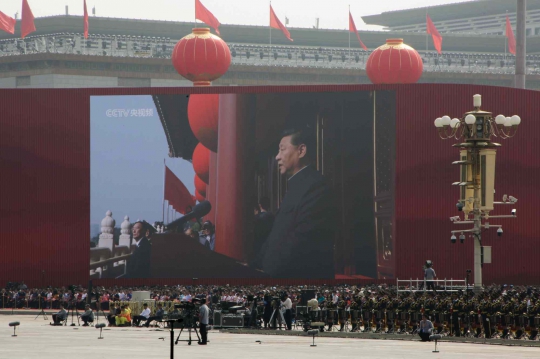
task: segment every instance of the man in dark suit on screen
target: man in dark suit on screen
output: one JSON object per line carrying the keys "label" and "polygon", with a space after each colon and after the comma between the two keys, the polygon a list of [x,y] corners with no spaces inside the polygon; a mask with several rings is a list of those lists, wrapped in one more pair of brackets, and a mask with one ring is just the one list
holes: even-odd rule
{"label": "man in dark suit on screen", "polygon": [[309,128],[291,129],[285,131],[279,145],[279,151],[276,157],[280,173],[288,177],[288,189],[278,211],[271,231],[258,257],[256,265],[271,276],[278,278],[334,278],[334,246],[335,206],[330,187],[322,176],[311,163],[313,156],[316,152],[316,147]]}
{"label": "man in dark suit on screen", "polygon": [[132,229],[134,244],[136,247],[127,261],[127,271],[126,278],[148,278],[150,274],[151,245],[145,234],[150,229],[150,225],[143,221],[139,221],[134,224]]}

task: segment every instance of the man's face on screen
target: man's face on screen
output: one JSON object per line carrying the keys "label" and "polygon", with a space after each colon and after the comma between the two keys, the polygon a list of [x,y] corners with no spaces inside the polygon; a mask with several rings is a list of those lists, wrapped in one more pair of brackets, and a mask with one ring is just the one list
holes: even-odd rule
{"label": "man's face on screen", "polygon": [[291,143],[292,136],[284,136],[279,145],[279,150],[276,159],[278,164],[279,170],[281,174],[286,174],[290,176],[294,174],[299,170],[300,160],[302,152],[300,147],[305,145],[296,146]]}
{"label": "man's face on screen", "polygon": [[138,239],[142,238],[143,234],[143,227],[141,223],[136,223],[133,227],[132,231],[133,233],[133,237],[138,240]]}

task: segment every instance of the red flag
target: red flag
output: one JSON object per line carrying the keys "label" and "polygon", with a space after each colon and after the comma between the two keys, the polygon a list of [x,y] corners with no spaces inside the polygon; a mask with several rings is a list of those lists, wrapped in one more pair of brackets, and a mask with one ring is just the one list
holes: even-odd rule
{"label": "red flag", "polygon": [[88,18],[88,14],[87,9],[86,0],[84,0],[84,38],[87,39],[88,37],[89,25]]}
{"label": "red flag", "polygon": [[287,38],[291,41],[293,41],[293,39],[291,39],[289,31],[287,29],[281,22],[276,15],[271,5],[270,6],[270,27],[273,28],[280,29]]}
{"label": "red flag", "polygon": [[174,209],[179,213],[186,214],[186,208],[189,206],[193,207],[195,203],[192,196],[188,190],[178,177],[165,165],[165,198]]}
{"label": "red flag", "polygon": [[353,32],[355,33],[360,45],[363,49],[367,51],[368,50],[367,48],[361,40],[350,11],[349,12],[349,32]]}
{"label": "red flag", "polygon": [[431,34],[433,40],[434,46],[438,53],[441,54],[442,50],[442,37],[436,28],[429,16],[430,15],[426,15],[426,19],[427,25],[426,23],[427,30],[427,34]]}
{"label": "red flag", "polygon": [[195,17],[199,20],[214,28],[214,29],[219,36],[221,34],[220,33],[218,29],[220,25],[220,23],[216,17],[205,7],[203,5],[200,1],[201,0],[195,0]]}
{"label": "red flag", "polygon": [[0,10],[0,30],[2,30],[9,33],[14,34],[16,21],[15,19],[8,16],[2,12]]}
{"label": "red flag", "polygon": [[506,17],[506,35],[508,39],[508,48],[510,53],[515,55],[516,53],[516,43],[513,31],[510,22],[508,15]]}
{"label": "red flag", "polygon": [[21,30],[21,37],[23,38],[36,30],[34,23],[34,17],[27,1],[28,0],[23,0],[22,7]]}

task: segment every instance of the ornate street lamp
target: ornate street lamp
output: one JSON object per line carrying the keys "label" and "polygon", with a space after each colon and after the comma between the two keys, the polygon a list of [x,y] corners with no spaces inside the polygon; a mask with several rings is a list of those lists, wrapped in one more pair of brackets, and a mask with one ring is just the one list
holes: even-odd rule
{"label": "ornate street lamp", "polygon": [[445,116],[435,119],[435,126],[442,139],[455,139],[463,142],[452,145],[460,148],[460,160],[452,163],[460,166],[461,180],[452,184],[460,187],[460,198],[456,206],[459,211],[464,211],[464,219],[457,216],[449,218],[455,224],[473,224],[473,229],[452,231],[451,243],[456,243],[456,233],[459,233],[460,242],[463,243],[465,239],[464,233],[470,233],[474,240],[474,291],[482,291],[482,267],[484,263],[491,263],[491,247],[482,246],[481,235],[481,229],[497,228],[498,237],[503,235],[502,225],[495,225],[488,222],[490,218],[516,218],[516,209],[512,210],[510,215],[489,215],[495,204],[514,204],[518,201],[515,197],[504,195],[501,202],[494,202],[494,188],[496,149],[502,145],[491,141],[492,136],[506,139],[514,136],[521,121],[520,117],[516,115],[509,117],[499,115],[493,118],[492,113],[481,110],[481,95],[473,95],[475,110],[465,113],[462,119]]}

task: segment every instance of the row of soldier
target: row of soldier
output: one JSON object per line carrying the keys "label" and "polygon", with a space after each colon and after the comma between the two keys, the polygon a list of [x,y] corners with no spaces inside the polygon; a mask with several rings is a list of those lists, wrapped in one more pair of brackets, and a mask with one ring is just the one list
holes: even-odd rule
{"label": "row of soldier", "polygon": [[350,331],[358,331],[382,333],[416,333],[423,313],[433,322],[437,334],[475,337],[479,338],[538,339],[538,328],[540,324],[540,300],[537,293],[502,289],[497,291],[492,289],[477,295],[460,291],[451,293],[439,292],[435,293],[420,291],[398,295],[387,293],[381,295],[377,292],[367,293],[353,293],[348,300],[344,297],[337,302],[319,298],[308,302],[307,308],[297,307],[297,317],[299,311],[310,314],[304,319],[325,323],[330,331],[337,323],[340,331],[348,330],[348,324],[352,325]]}

